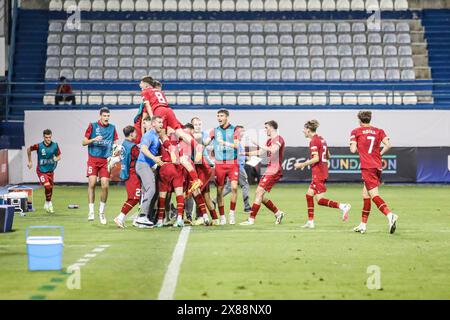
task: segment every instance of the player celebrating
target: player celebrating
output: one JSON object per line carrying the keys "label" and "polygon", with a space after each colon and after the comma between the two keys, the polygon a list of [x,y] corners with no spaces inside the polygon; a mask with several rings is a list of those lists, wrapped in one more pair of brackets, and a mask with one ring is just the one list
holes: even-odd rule
{"label": "player celebrating", "polygon": [[54,209],[51,201],[54,183],[54,171],[57,165],[57,163],[61,158],[61,153],[58,144],[52,141],[52,131],[49,129],[44,129],[43,134],[44,139],[41,143],[30,146],[27,150],[28,160],[28,168],[31,169],[32,167],[31,151],[37,151],[38,161],[36,169],[40,184],[44,186],[45,190],[45,197],[46,199],[44,209],[49,213],[54,213]]}
{"label": "player celebrating", "polygon": [[[146,108],[148,107],[148,103],[147,105],[142,101],[139,108],[138,112],[134,119],[134,127],[136,131],[136,137],[135,142],[139,144],[142,138],[142,136],[145,132],[144,121],[144,119],[150,116],[151,115]],[[160,90],[162,89],[162,85],[159,81],[155,80],[153,80],[153,87],[156,89]]]}
{"label": "player celebrating", "polygon": [[[361,126],[351,131],[350,142],[350,151],[354,153],[358,152],[360,158],[362,178],[364,182],[363,191],[363,201],[362,221],[359,226],[354,228],[355,232],[366,233],[366,225],[371,207],[371,199],[377,206],[380,211],[387,217],[389,224],[389,231],[392,235],[396,229],[396,222],[398,218],[397,214],[392,213],[382,198],[379,196],[378,187],[381,183],[382,165],[381,157],[391,148],[390,140],[382,129],[377,128],[370,125],[372,115],[372,111],[361,111],[357,114]],[[380,144],[384,145],[380,152]]]}
{"label": "player celebrating", "polygon": [[269,158],[269,161],[267,169],[260,181],[257,188],[254,202],[251,209],[250,215],[247,221],[240,223],[240,225],[253,225],[258,212],[262,203],[271,211],[275,214],[276,219],[275,224],[280,224],[285,214],[277,208],[265,195],[266,192],[270,192],[273,187],[282,177],[282,163],[284,154],[285,144],[284,139],[277,133],[278,123],[272,120],[265,123],[265,127],[266,133],[269,138],[266,143],[266,146],[260,146],[256,143],[259,149],[255,151],[245,152],[245,155],[250,156],[257,155],[261,155],[266,151]]}
{"label": "player celebrating", "polygon": [[226,225],[226,220],[224,212],[224,199],[223,194],[226,180],[226,176],[230,180],[231,194],[229,216],[229,224],[235,224],[235,211],[237,196],[239,173],[238,154],[239,132],[229,121],[229,110],[222,109],[217,111],[217,118],[219,126],[212,130],[210,134],[210,138],[205,143],[206,146],[213,140],[214,153],[215,159],[215,168],[217,191],[217,199],[220,217],[220,225]]}
{"label": "player celebrating", "polygon": [[173,190],[175,192],[177,205],[177,220],[174,226],[179,227],[184,227],[183,215],[184,211],[184,205],[183,184],[184,186],[183,168],[179,163],[178,159],[172,159],[173,155],[179,154],[174,150],[178,148],[177,138],[169,139],[161,126],[160,128],[155,129],[159,135],[162,142],[160,148],[161,160],[165,163],[160,167],[159,174],[159,189],[158,212],[158,219],[156,227],[162,227],[165,211],[167,194]]}
{"label": "player celebrating", "polygon": [[110,110],[104,106],[100,111],[100,120],[89,124],[82,142],[82,146],[88,146],[87,176],[88,178],[88,192],[89,210],[88,221],[94,221],[94,215],[95,188],[98,176],[100,178],[102,193],[99,208],[99,216],[101,224],[106,224],[107,222],[104,212],[108,195],[110,173],[108,170],[107,158],[111,156],[112,152],[112,146],[117,143],[118,136],[114,125],[109,122],[110,116]]}
{"label": "player celebrating", "polygon": [[135,128],[132,126],[128,126],[123,129],[125,139],[122,144],[121,156],[121,169],[120,178],[125,181],[125,183],[127,194],[127,199],[123,205],[120,214],[113,220],[119,228],[125,228],[125,224],[124,224],[126,216],[135,205],[139,203],[140,199],[141,183],[139,177],[137,176],[135,167],[137,159],[139,155],[139,149],[135,142],[137,134]]}
{"label": "player celebrating", "polygon": [[305,137],[310,139],[310,143],[309,146],[311,155],[311,159],[301,163],[296,163],[294,166],[295,169],[302,169],[308,166],[311,166],[312,174],[312,181],[306,194],[306,198],[308,213],[308,221],[302,228],[314,228],[314,197],[316,197],[318,205],[325,206],[332,208],[338,208],[342,210],[342,219],[346,222],[351,207],[350,204],[342,204],[325,198],[326,188],[325,184],[328,177],[328,162],[330,155],[328,147],[325,140],[315,132],[320,124],[317,120],[310,120],[305,123],[303,131]]}

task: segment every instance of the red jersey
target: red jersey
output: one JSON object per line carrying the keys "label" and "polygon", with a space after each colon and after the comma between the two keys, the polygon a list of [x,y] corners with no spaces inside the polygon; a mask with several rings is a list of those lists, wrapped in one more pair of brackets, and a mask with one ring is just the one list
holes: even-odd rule
{"label": "red jersey", "polygon": [[131,156],[130,169],[130,173],[135,173],[136,171],[135,166],[140,153],[140,150],[138,146],[136,144],[131,150]]}
{"label": "red jersey", "polygon": [[278,145],[279,147],[279,151],[274,154],[272,154],[269,150],[268,153],[269,161],[266,173],[264,174],[274,174],[281,173],[282,171],[282,163],[284,155],[285,143],[284,139],[279,135],[278,135],[274,138],[269,138],[266,143],[266,147],[271,147],[273,145]]}
{"label": "red jersey", "polygon": [[161,161],[168,162],[172,163],[171,152],[172,150],[175,151],[175,154],[178,158],[178,151],[177,153],[178,148],[178,144],[176,140],[172,140],[168,139],[170,140],[165,140],[160,146]]}
{"label": "red jersey", "polygon": [[370,126],[362,126],[355,129],[351,132],[350,141],[352,142],[356,142],[358,151],[360,158],[361,169],[366,169],[375,168],[381,170],[382,168],[382,164],[380,150],[380,146],[382,141],[386,136],[385,132],[381,129]]}
{"label": "red jersey", "polygon": [[155,109],[159,107],[164,107],[168,108],[170,107],[168,103],[167,99],[164,94],[161,90],[150,87],[143,90],[142,89],[141,95],[145,104],[146,100],[147,101],[149,102],[153,113],[154,113]]}
{"label": "red jersey", "polygon": [[326,141],[320,136],[316,134],[311,140],[309,145],[311,157],[313,159],[313,155],[317,154],[320,161],[315,163],[311,166],[312,170],[312,180],[320,181],[321,180],[326,180],[328,177],[328,149]]}

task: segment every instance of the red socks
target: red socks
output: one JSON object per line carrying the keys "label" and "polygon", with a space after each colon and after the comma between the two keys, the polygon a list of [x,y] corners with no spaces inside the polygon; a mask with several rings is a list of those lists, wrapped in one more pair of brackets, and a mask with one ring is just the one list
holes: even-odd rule
{"label": "red socks", "polygon": [[372,200],[377,206],[380,211],[385,215],[389,214],[391,212],[384,201],[380,196],[377,196],[372,199]]}
{"label": "red socks", "polygon": [[46,201],[51,201],[52,196],[52,192],[53,188],[50,184],[50,186],[45,186],[45,193]]}
{"label": "red socks", "polygon": [[313,220],[314,218],[314,197],[307,194],[306,197],[307,206],[308,214],[308,220]]}
{"label": "red socks", "polygon": [[192,182],[193,181],[194,181],[198,179],[198,176],[196,171],[194,170],[190,170],[192,171],[188,171],[189,176]]}
{"label": "red socks", "polygon": [[338,203],[334,201],[323,198],[322,198],[318,200],[318,204],[322,206],[326,206],[332,208],[339,208],[339,203]]}
{"label": "red socks", "polygon": [[230,201],[230,210],[235,211],[236,206],[236,202],[234,202]]}
{"label": "red socks", "polygon": [[165,204],[166,198],[164,197],[159,197],[158,204],[158,220],[160,220],[164,219],[165,211]]}
{"label": "red socks", "polygon": [[199,209],[202,216],[205,214],[206,214],[206,206],[204,198],[201,193],[195,196],[194,195],[194,199]]}
{"label": "red socks", "polygon": [[219,212],[220,216],[224,216],[225,212],[224,214],[224,206],[219,206]]}
{"label": "red socks", "polygon": [[255,204],[257,203],[253,203],[251,210],[250,217],[251,218],[255,219],[256,216],[259,210],[261,205]]}
{"label": "red socks", "polygon": [[178,195],[176,196],[177,208],[177,212],[178,216],[183,216],[184,210],[184,196],[182,195]]}
{"label": "red socks", "polygon": [[123,205],[121,211],[124,215],[128,214],[135,205],[139,203],[139,200],[137,199],[127,199],[127,200]]}
{"label": "red socks", "polygon": [[271,200],[265,200],[267,201],[262,203],[271,211],[275,214],[278,212],[278,208],[275,206]]}
{"label": "red socks", "polygon": [[209,210],[209,211],[212,218],[212,219],[216,220],[214,219],[218,219],[217,213],[215,209],[213,209]]}
{"label": "red socks", "polygon": [[371,199],[369,198],[364,198],[363,201],[362,219],[362,223],[367,223],[368,218],[371,208]]}

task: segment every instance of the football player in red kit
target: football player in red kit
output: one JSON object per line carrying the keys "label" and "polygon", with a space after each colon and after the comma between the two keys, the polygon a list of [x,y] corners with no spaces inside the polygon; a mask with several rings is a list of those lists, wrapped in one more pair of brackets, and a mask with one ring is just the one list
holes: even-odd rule
{"label": "football player in red kit", "polygon": [[310,139],[310,143],[309,145],[311,157],[310,159],[304,162],[295,164],[294,169],[302,169],[308,166],[311,166],[312,176],[312,181],[306,194],[307,207],[308,211],[308,221],[302,228],[314,228],[314,198],[315,196],[319,205],[342,210],[342,219],[346,222],[351,207],[350,204],[339,203],[325,198],[326,189],[326,181],[328,177],[328,162],[330,155],[327,144],[323,137],[319,136],[316,132],[320,122],[316,120],[310,120],[305,123],[303,131],[305,137]]}
{"label": "football player in red kit", "polygon": [[[211,224],[207,214],[206,209],[208,208],[212,217],[214,226],[215,225],[219,224],[216,212],[210,198],[208,198],[209,202],[208,204],[205,200],[204,194],[209,195],[209,181],[213,173],[213,170],[203,156],[203,146],[195,142],[194,135],[194,127],[191,123],[187,123],[184,127],[185,132],[191,137],[191,142],[188,144],[182,140],[180,141],[181,157],[182,162],[188,162],[195,167],[196,172],[201,183],[200,185],[196,184],[192,180],[191,175],[186,175],[186,188],[188,188],[187,192],[192,194],[200,212],[201,222],[205,225],[209,225]],[[196,225],[200,224],[200,220],[194,224]]]}
{"label": "football player in red kit", "polygon": [[123,205],[120,214],[113,220],[119,228],[125,228],[125,219],[130,210],[139,203],[141,195],[141,182],[136,172],[135,165],[140,152],[139,148],[135,140],[137,136],[136,129],[132,126],[126,126],[123,130],[125,138],[122,144],[122,150],[120,155],[121,161],[121,167],[120,178],[125,181],[125,185],[127,193],[127,199]]}
{"label": "football player in red kit", "polygon": [[174,155],[177,155],[178,144],[176,139],[169,139],[162,127],[156,130],[162,142],[160,148],[161,160],[165,163],[160,167],[159,174],[159,189],[158,212],[158,219],[156,227],[162,227],[163,223],[167,193],[174,191],[176,196],[177,208],[177,220],[174,226],[179,227],[183,227],[184,225],[183,217],[184,209],[184,202],[183,187],[184,183],[183,168],[179,163],[178,159],[173,159]]}
{"label": "football player in red kit", "polygon": [[254,202],[251,209],[250,215],[247,221],[240,223],[240,225],[253,225],[258,212],[262,203],[271,211],[274,213],[276,219],[274,224],[280,224],[284,216],[284,212],[280,211],[266,195],[266,192],[270,192],[273,187],[282,177],[282,163],[284,154],[285,144],[284,140],[278,133],[278,123],[272,120],[265,123],[265,127],[266,133],[269,138],[267,141],[265,146],[258,146],[258,150],[244,153],[248,156],[257,155],[261,155],[266,151],[269,159],[267,170],[261,178],[257,188]]}
{"label": "football player in red kit", "polygon": [[[379,210],[387,217],[389,225],[389,233],[395,233],[398,216],[391,211],[379,194],[378,187],[381,183],[382,165],[382,157],[391,147],[389,138],[382,129],[377,128],[370,125],[372,115],[372,111],[359,111],[358,116],[360,126],[351,132],[350,141],[350,151],[353,153],[359,152],[362,179],[364,183],[363,190],[363,203],[362,220],[359,226],[354,228],[355,232],[366,233],[366,225],[371,207],[371,200],[375,203]],[[380,150],[380,144],[383,144],[383,148]]]}

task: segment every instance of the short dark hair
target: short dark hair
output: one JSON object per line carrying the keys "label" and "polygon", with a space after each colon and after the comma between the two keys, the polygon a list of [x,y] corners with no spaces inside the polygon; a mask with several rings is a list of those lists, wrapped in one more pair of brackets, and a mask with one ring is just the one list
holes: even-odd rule
{"label": "short dark hair", "polygon": [[143,118],[143,121],[152,121],[152,118],[149,116],[145,116],[147,117]]}
{"label": "short dark hair", "polygon": [[225,109],[221,109],[217,111],[217,114],[221,114],[219,113],[225,114],[228,118],[229,114],[229,111]]}
{"label": "short dark hair", "polygon": [[304,128],[311,130],[312,132],[316,132],[316,131],[319,126],[319,122],[316,120],[310,120],[305,123]]}
{"label": "short dark hair", "polygon": [[268,125],[275,129],[278,129],[278,125],[276,121],[272,120],[265,122],[265,125]]}
{"label": "short dark hair", "polygon": [[110,113],[110,109],[106,107],[102,107],[100,110],[99,114],[102,115],[104,113]]}
{"label": "short dark hair", "polygon": [[153,78],[150,76],[145,76],[141,78],[141,81],[146,83],[152,86],[153,86],[154,82]]}
{"label": "short dark hair", "polygon": [[238,129],[244,129],[244,126],[242,125],[236,125],[235,128]]}
{"label": "short dark hair", "polygon": [[46,135],[51,135],[52,133],[51,129],[45,129],[43,132],[44,137]]}
{"label": "short dark hair", "polygon": [[183,127],[185,129],[189,129],[194,130],[194,126],[190,123],[186,123]]}
{"label": "short dark hair", "polygon": [[157,80],[153,80],[152,85],[154,87],[162,87],[162,83],[161,82]]}
{"label": "short dark hair", "polygon": [[61,81],[65,81],[67,78],[63,76],[61,76],[59,80]]}
{"label": "short dark hair", "polygon": [[202,120],[198,117],[196,116],[192,118],[190,122],[192,123],[194,120],[199,120],[200,121]]}
{"label": "short dark hair", "polygon": [[362,110],[358,112],[358,118],[361,122],[365,124],[369,124],[371,121],[372,116],[372,112],[368,110]]}
{"label": "short dark hair", "polygon": [[125,137],[129,137],[131,133],[132,133],[136,130],[133,126],[129,125],[127,126],[123,129],[123,132]]}

